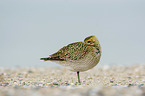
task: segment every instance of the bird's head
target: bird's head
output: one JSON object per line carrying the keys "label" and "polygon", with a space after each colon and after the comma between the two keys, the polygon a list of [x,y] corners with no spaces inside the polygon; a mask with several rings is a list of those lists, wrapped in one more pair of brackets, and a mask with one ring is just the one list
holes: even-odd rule
{"label": "bird's head", "polygon": [[88,36],[90,37],[86,37],[84,41],[85,43],[86,44],[90,46],[96,47],[100,47],[100,44],[97,38],[95,37],[97,36]]}

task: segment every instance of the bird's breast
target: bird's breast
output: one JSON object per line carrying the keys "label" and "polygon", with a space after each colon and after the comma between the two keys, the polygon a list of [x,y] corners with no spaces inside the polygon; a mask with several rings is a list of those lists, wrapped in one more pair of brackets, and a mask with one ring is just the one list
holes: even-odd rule
{"label": "bird's breast", "polygon": [[81,72],[82,71],[86,71],[90,69],[91,69],[97,65],[100,60],[101,55],[101,51],[99,49],[93,48],[93,51],[88,53],[83,59],[78,60],[74,61],[75,60],[71,61],[67,61],[67,64],[70,70],[75,71],[75,72],[80,71]]}

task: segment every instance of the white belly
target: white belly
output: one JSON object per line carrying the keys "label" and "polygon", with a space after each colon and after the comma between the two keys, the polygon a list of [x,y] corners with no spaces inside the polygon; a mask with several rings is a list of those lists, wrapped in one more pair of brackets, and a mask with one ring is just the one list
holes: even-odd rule
{"label": "white belly", "polygon": [[81,71],[86,71],[96,66],[100,60],[101,54],[102,53],[96,54],[96,52],[91,52],[86,56],[85,57],[85,58],[78,60],[69,60],[62,62],[56,62],[66,67],[72,71],[77,72],[78,71],[83,72]]}
{"label": "white belly", "polygon": [[68,67],[69,67],[71,71],[76,71],[74,72],[80,71],[80,72],[89,70],[90,69],[91,69],[97,65],[100,59],[100,54],[96,55],[97,54],[93,54],[97,56],[95,56],[91,55],[91,53],[87,55],[89,56],[85,56],[87,57],[81,60],[79,60],[75,62],[70,63]]}

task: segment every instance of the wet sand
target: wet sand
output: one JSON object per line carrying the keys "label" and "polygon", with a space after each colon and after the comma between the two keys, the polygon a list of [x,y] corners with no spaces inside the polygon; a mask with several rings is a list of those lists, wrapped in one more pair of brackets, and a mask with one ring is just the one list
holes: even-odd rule
{"label": "wet sand", "polygon": [[13,68],[0,68],[0,96],[145,96],[145,63],[144,65],[140,65],[122,66],[108,66],[96,67],[88,71],[80,73],[81,82],[82,82],[80,86],[77,82],[77,76],[75,72],[70,71],[65,68]]}

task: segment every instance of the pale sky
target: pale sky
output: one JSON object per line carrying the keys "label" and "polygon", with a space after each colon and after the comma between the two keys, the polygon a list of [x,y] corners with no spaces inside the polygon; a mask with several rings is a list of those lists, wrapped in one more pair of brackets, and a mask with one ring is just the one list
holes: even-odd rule
{"label": "pale sky", "polygon": [[0,3],[0,59],[0,67],[13,67],[17,66],[24,67],[31,67],[48,66],[46,67],[55,66],[60,66],[56,64],[51,62],[46,62],[40,61],[40,57],[48,56],[53,53],[57,51],[62,47],[70,43],[79,41],[83,41],[86,36],[95,35],[99,40],[101,44],[102,48],[102,56],[99,65],[112,65],[110,64],[119,65],[141,64],[145,63],[145,0],[1,0]]}

